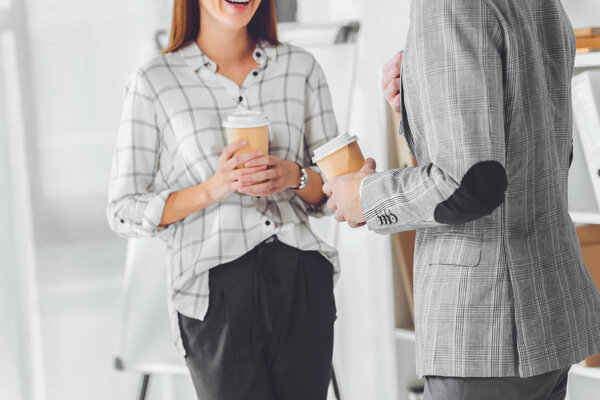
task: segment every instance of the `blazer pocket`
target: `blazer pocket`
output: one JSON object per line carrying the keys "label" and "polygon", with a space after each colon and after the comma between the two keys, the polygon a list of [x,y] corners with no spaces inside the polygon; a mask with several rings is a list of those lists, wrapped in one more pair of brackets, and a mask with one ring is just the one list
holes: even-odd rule
{"label": "blazer pocket", "polygon": [[429,265],[451,265],[467,267],[475,267],[480,263],[483,240],[481,235],[471,235],[463,234],[450,233],[437,235],[433,240],[432,246],[430,248]]}

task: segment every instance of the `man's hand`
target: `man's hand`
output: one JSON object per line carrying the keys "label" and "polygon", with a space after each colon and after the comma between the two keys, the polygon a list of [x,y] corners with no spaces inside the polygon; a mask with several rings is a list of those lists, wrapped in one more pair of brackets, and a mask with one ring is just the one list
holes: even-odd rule
{"label": "man's hand", "polygon": [[368,158],[364,163],[360,171],[355,173],[341,176],[333,179],[323,186],[323,192],[331,197],[326,204],[329,208],[336,211],[335,218],[338,222],[342,222],[346,221],[350,227],[355,228],[362,226],[366,223],[361,207],[359,190],[362,180],[368,175],[376,172],[376,163],[374,159]]}
{"label": "man's hand", "polygon": [[399,51],[396,55],[385,64],[382,69],[382,86],[386,99],[394,111],[401,113],[400,95],[399,93],[400,87],[400,75],[402,60],[402,51]]}

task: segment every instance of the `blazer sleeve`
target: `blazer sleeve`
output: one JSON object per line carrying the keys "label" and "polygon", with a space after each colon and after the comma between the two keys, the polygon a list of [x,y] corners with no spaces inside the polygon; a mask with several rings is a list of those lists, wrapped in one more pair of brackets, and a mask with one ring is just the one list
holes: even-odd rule
{"label": "blazer sleeve", "polygon": [[149,237],[158,236],[165,241],[172,233],[173,225],[166,227],[159,226],[167,199],[172,190],[168,187],[160,169],[161,153],[161,139],[154,106],[154,94],[143,72],[138,72],[130,76],[127,84],[124,104],[111,171],[106,212],[109,226],[120,237]]}
{"label": "blazer sleeve", "polygon": [[403,74],[410,73],[411,97],[404,100],[408,115],[407,121],[422,152],[427,155],[428,162],[413,168],[391,170],[366,177],[361,184],[361,204],[369,229],[383,234],[442,225],[466,223],[490,214],[504,202],[508,182],[505,167],[505,144],[502,45],[502,37],[498,21],[483,1],[455,0],[426,0],[413,2],[413,19],[414,39],[410,44]]}

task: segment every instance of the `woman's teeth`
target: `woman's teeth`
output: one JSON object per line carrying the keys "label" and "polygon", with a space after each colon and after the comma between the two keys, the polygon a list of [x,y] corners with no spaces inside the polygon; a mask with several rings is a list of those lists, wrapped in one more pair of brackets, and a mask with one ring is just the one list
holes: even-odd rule
{"label": "woman's teeth", "polygon": [[225,0],[226,2],[234,4],[243,5],[249,4],[250,1],[248,0],[230,0]]}

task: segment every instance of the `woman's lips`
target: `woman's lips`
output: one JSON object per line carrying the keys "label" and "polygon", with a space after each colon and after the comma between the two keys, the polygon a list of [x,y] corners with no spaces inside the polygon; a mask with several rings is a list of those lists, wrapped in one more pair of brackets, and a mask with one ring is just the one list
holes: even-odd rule
{"label": "woman's lips", "polygon": [[225,0],[226,3],[232,8],[239,11],[243,11],[247,9],[249,6],[251,2],[251,0],[240,1],[232,0]]}

